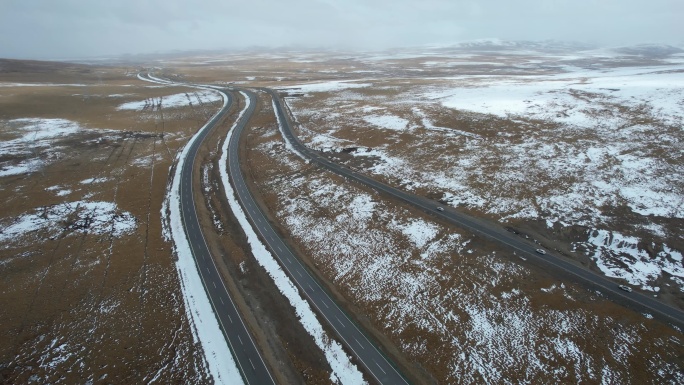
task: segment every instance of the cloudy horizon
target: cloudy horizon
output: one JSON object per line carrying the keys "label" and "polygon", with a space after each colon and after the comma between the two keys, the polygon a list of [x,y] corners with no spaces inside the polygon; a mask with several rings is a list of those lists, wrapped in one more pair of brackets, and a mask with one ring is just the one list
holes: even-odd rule
{"label": "cloudy horizon", "polygon": [[669,0],[604,0],[567,1],[520,0],[514,3],[503,0],[469,1],[429,0],[418,2],[404,0],[348,1],[324,0],[293,0],[286,2],[270,0],[255,0],[248,2],[209,0],[199,3],[182,0],[124,0],[103,3],[86,0],[5,0],[0,6],[0,58],[40,59],[109,56],[193,50],[243,49],[256,46],[349,49],[379,49],[453,43],[490,38],[539,41],[548,40],[571,41],[604,46],[614,46],[650,43],[682,45],[684,30],[679,24],[684,11],[684,2]]}

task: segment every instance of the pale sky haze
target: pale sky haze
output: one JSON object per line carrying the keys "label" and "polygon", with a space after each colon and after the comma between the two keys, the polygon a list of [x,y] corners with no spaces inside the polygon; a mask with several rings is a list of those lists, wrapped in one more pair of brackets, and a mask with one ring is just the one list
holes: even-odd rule
{"label": "pale sky haze", "polygon": [[197,0],[0,0],[0,58],[52,59],[162,52],[177,50],[242,48],[254,46],[353,49],[377,49],[451,43],[486,38],[498,38],[504,40],[563,40],[611,46],[651,43],[680,45],[684,43],[684,1],[678,0],[408,0]]}

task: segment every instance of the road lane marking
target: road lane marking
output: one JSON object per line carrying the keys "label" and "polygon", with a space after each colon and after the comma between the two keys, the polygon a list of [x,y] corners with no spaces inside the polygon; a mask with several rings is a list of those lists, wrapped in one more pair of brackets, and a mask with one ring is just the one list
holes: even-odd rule
{"label": "road lane marking", "polygon": [[225,304],[223,300],[222,297],[219,297],[222,304],[222,305],[226,305]]}
{"label": "road lane marking", "polygon": [[365,348],[356,338],[355,336],[354,339],[356,341],[358,345],[362,347],[362,349],[366,350],[365,349]]}
{"label": "road lane marking", "polygon": [[337,316],[336,314],[335,317],[338,321],[342,327],[346,328],[346,327],[342,322]]}
{"label": "road lane marking", "polygon": [[374,362],[379,369],[385,374],[387,374],[378,363],[374,360]]}
{"label": "road lane marking", "polygon": [[242,346],[243,345],[244,345],[242,340],[239,334],[238,337],[238,338]]}
{"label": "road lane marking", "polygon": [[297,271],[298,275],[301,277],[303,277],[300,271],[298,269]]}
{"label": "road lane marking", "polygon": [[217,287],[214,280],[213,282],[212,280],[212,283],[216,290]]}

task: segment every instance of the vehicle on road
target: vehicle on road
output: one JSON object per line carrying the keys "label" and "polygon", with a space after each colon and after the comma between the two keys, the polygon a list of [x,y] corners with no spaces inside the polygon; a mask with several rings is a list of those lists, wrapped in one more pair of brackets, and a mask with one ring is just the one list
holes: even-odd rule
{"label": "vehicle on road", "polygon": [[625,285],[619,285],[619,287],[620,289],[625,291],[629,293],[633,292],[632,291],[632,288]]}
{"label": "vehicle on road", "polygon": [[546,253],[546,251],[542,249],[536,249],[535,251],[540,254],[543,255],[547,254]]}
{"label": "vehicle on road", "polygon": [[444,208],[442,207],[436,207],[436,210],[440,211],[444,211]]}

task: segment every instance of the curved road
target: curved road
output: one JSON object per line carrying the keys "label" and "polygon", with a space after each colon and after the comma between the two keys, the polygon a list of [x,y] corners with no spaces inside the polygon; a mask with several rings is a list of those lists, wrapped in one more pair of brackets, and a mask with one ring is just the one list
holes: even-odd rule
{"label": "curved road", "polygon": [[[196,265],[222,331],[246,385],[266,385],[275,383],[225,286],[207,245],[199,223],[194,200],[193,180],[197,177],[194,172],[198,151],[204,140],[213,129],[215,125],[225,117],[232,103],[231,95],[218,90],[227,101],[224,107],[212,117],[198,134],[189,151],[186,159],[182,159],[177,167],[181,167],[180,200],[183,226],[186,233]],[[167,82],[150,76],[146,80],[154,82]],[[243,124],[250,117],[246,115],[241,119]],[[179,83],[168,82],[170,85]]]}
{"label": "curved road", "polygon": [[[438,202],[396,189],[369,177],[355,172],[347,168],[332,162],[306,147],[294,134],[287,115],[284,110],[277,92],[271,89],[261,88],[270,93],[276,105],[276,111],[287,140],[291,143],[294,148],[306,157],[323,167],[337,174],[349,179],[354,180],[375,190],[403,201],[413,206],[459,227],[464,228],[509,247],[517,253],[536,262],[540,265],[549,267],[567,274],[583,285],[592,288],[597,289],[612,301],[628,306],[634,310],[649,313],[663,321],[684,330],[684,313],[680,310],[667,305],[653,298],[637,292],[627,293],[619,289],[617,284],[605,277],[569,262],[558,256],[548,252],[543,256],[535,252],[537,246],[511,234],[499,226],[479,220],[442,205]],[[445,211],[439,211],[436,207],[442,207]]]}
{"label": "curved road", "polygon": [[407,380],[403,377],[388,359],[375,346],[338,305],[334,302],[329,294],[310,273],[275,231],[264,214],[259,207],[250,193],[240,168],[239,157],[239,139],[256,105],[256,95],[248,90],[240,89],[250,97],[250,104],[244,118],[238,124],[229,144],[228,153],[230,178],[238,199],[254,228],[288,274],[308,300],[333,329],[341,340],[379,384],[394,385],[408,384]]}

